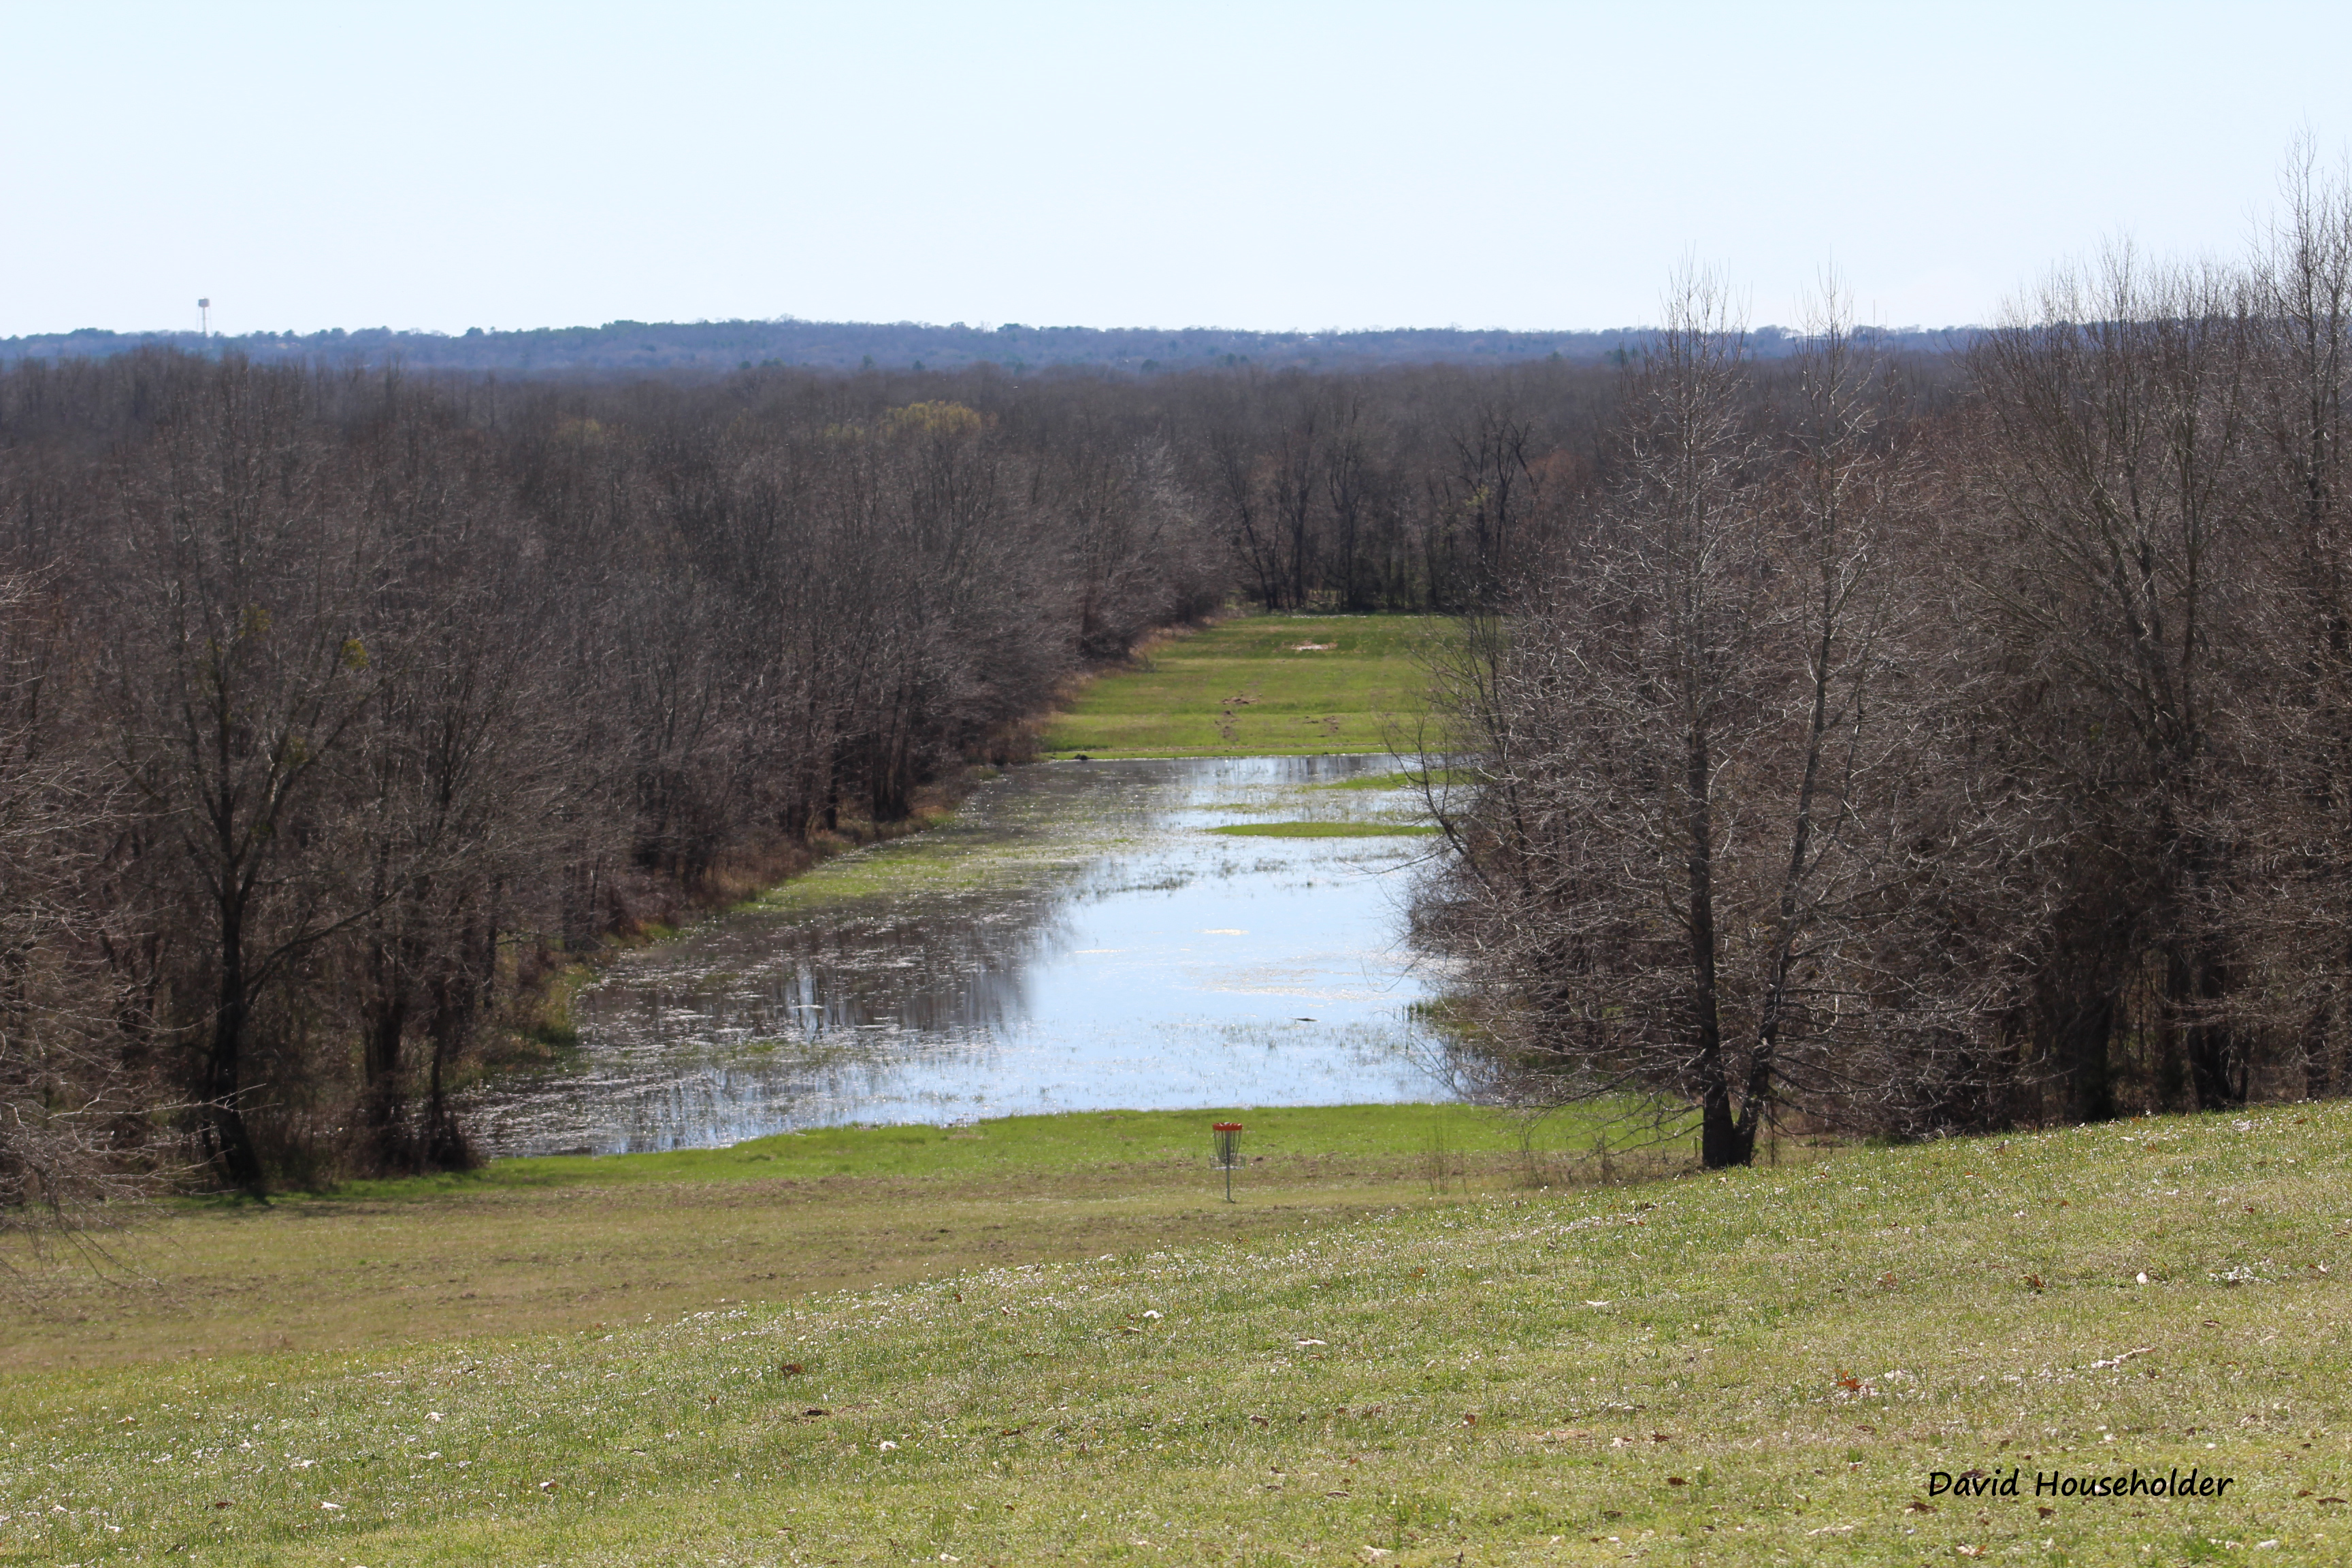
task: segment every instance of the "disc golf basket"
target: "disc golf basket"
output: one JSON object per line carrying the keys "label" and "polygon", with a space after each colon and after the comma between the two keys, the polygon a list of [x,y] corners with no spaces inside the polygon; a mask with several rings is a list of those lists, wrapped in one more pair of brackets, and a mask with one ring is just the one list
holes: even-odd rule
{"label": "disc golf basket", "polygon": [[1239,1139],[1244,1125],[1236,1122],[1220,1122],[1213,1124],[1215,1164],[1224,1172],[1227,1202],[1233,1202],[1232,1181],[1233,1171],[1239,1162]]}

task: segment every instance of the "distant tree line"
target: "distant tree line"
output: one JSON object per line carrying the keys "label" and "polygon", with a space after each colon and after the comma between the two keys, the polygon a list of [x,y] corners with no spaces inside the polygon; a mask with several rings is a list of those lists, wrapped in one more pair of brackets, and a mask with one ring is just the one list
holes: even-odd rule
{"label": "distant tree line", "polygon": [[[1260,371],[1357,372],[1412,365],[1496,366],[1537,361],[1600,363],[1649,342],[1648,330],[1376,329],[1322,332],[977,324],[821,322],[786,319],[687,322],[609,321],[597,325],[442,332],[382,328],[204,335],[198,331],[120,331],[94,329],[0,339],[0,364],[18,359],[85,359],[162,348],[210,355],[234,353],[257,363],[330,363],[422,372],[452,370],[562,378],[588,375],[714,376],[753,368],[956,372],[986,365],[1016,377],[1067,372],[1147,377],[1246,366]],[[1879,333],[1883,347],[1939,353],[1967,337],[1967,331],[1936,332],[1912,328]],[[1750,335],[1755,353],[1766,358],[1790,351],[1796,339],[1768,326]]]}
{"label": "distant tree line", "polygon": [[1932,377],[1856,340],[1832,300],[1793,360],[1759,362],[1708,277],[1683,279],[1657,344],[1627,368],[1591,468],[1482,614],[1445,680],[1457,769],[1432,779],[1450,848],[1414,910],[1421,940],[1454,959],[1489,1091],[1538,1102],[1614,1094],[1698,1119],[1707,1165],[1744,1164],[1775,1119],[1904,1137],[2345,1092],[2352,1067],[2352,524],[2345,451],[2352,340],[2352,198],[2298,162],[2276,230],[2242,265],[2157,265],[2125,249],[2051,277],[2032,300]]}

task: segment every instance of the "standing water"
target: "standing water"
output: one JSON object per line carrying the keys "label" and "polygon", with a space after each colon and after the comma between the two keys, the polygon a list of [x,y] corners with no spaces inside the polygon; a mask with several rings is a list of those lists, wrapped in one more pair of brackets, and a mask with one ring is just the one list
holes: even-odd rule
{"label": "standing water", "polygon": [[619,959],[574,1006],[582,1046],[566,1067],[499,1082],[469,1103],[469,1121],[483,1146],[499,1155],[715,1146],[797,1128],[850,1122],[931,1121],[1071,1110],[1393,1101],[1444,1098],[1433,1046],[1411,1012],[1426,993],[1404,950],[1402,908],[1410,871],[1433,843],[1425,836],[1235,837],[1211,828],[1313,820],[1376,832],[1415,821],[1420,797],[1388,775],[1391,758],[1342,756],[1061,763],[1024,768],[982,784],[950,821],[921,835],[838,858],[753,906]]}

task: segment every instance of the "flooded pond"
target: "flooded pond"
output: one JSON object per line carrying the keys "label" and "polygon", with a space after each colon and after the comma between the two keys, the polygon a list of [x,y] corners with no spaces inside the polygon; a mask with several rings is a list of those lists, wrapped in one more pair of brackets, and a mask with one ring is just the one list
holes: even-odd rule
{"label": "flooded pond", "polygon": [[[1416,820],[1418,796],[1399,785],[1389,756],[1062,763],[1018,769],[980,786],[950,822],[916,837],[838,858],[756,905],[620,959],[575,1005],[582,1049],[565,1068],[501,1083],[468,1103],[468,1122],[483,1147],[498,1155],[700,1148],[819,1124],[927,1121],[1062,1110],[1415,1100],[1445,1098],[1433,1044],[1411,1010],[1428,992],[1402,940],[1406,887],[1431,839],[1381,832]],[[1360,837],[1234,836],[1211,830],[1307,821],[1350,826]]]}

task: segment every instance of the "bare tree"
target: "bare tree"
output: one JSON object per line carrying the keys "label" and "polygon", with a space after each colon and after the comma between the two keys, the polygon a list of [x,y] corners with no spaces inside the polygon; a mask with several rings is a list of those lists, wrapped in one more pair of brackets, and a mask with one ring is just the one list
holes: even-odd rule
{"label": "bare tree", "polygon": [[48,718],[67,706],[57,634],[62,627],[56,601],[22,578],[0,578],[0,1229],[78,1232],[100,1218],[105,1205],[141,1195],[154,1172],[147,1141],[121,1136],[154,1089],[127,1061],[105,972],[94,958],[94,925],[109,914],[82,895],[117,812],[101,776],[67,744]]}
{"label": "bare tree", "polygon": [[201,1058],[194,1079],[205,1152],[231,1184],[257,1189],[265,1173],[246,1115],[257,1008],[273,984],[357,914],[332,795],[377,680],[366,626],[380,563],[365,517],[307,419],[300,377],[234,368],[189,386],[167,429],[156,471],[126,484],[134,561],[121,591],[124,639],[112,658],[110,691],[122,775],[171,843],[182,893],[202,915],[207,1005],[197,1016]]}
{"label": "bare tree", "polygon": [[2346,1081],[2347,982],[2352,975],[2351,928],[2352,716],[2352,499],[2347,490],[2347,381],[2352,381],[2352,174],[2324,174],[2307,137],[2291,150],[2283,183],[2284,208],[2255,259],[2252,280],[2261,350],[2253,395],[2260,435],[2254,478],[2268,549],[2265,569],[2280,584],[2265,629],[2276,648],[2280,680],[2263,688],[2258,721],[2285,742],[2270,755],[2274,773],[2264,810],[2253,815],[2264,866],[2249,888],[2275,891],[2250,899],[2240,911],[2251,943],[2270,953],[2269,978],[2300,1050],[2302,1087],[2315,1096],[2341,1090]]}
{"label": "bare tree", "polygon": [[1883,442],[1880,379],[1833,312],[1801,363],[1797,414],[1779,451],[1753,431],[1748,367],[1719,286],[1700,276],[1673,294],[1654,354],[1630,371],[1613,484],[1586,528],[1502,621],[1477,621],[1452,697],[1463,750],[1479,760],[1469,807],[1447,824],[1455,856],[1421,910],[1427,937],[1475,959],[1489,991],[1484,1017],[1539,1095],[1630,1095],[1696,1111],[1706,1165],[1745,1164],[1777,1103],[1856,1121],[1895,1103],[1914,1113],[1921,1054],[1951,1030],[1953,1006],[1892,964],[1891,935],[1936,872],[1920,865],[1910,773],[1920,747],[1916,702],[1896,691],[1906,652],[1886,561],[1888,534],[1906,512],[1907,464]]}
{"label": "bare tree", "polygon": [[2044,289],[2035,318],[1985,335],[1969,355],[1984,415],[1974,466],[2009,547],[1978,585],[2011,664],[2011,698],[2053,796],[2064,802],[2070,850],[2051,862],[2063,878],[2034,1027],[2063,1062],[2079,1117],[2110,1110],[2111,1048],[2151,963],[2158,965],[2151,1020],[2169,1064],[2202,1106],[2243,1100],[2250,1058],[2233,1014],[2244,972],[2223,915],[2240,850],[2227,783],[2239,763],[2243,691],[2263,680],[2259,584],[2244,470],[2252,334],[2250,304],[2238,280],[2214,268],[2151,269],[2119,249],[2091,277],[2060,272]]}

